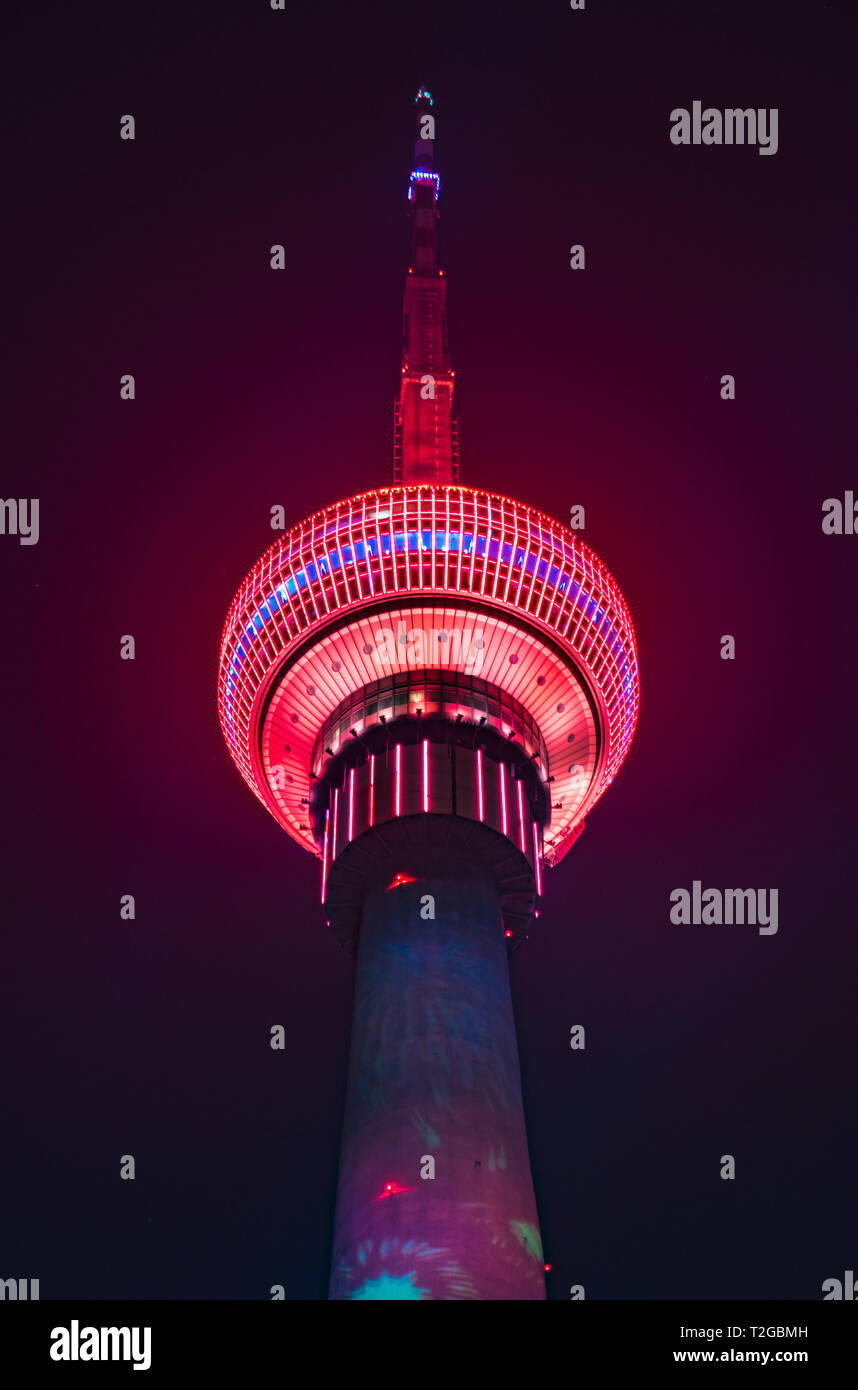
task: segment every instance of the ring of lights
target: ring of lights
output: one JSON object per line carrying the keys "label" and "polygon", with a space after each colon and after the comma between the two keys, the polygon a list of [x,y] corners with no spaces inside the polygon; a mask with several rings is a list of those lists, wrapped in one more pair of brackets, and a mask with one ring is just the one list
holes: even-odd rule
{"label": "ring of lights", "polygon": [[[399,669],[395,650],[403,622],[406,634],[425,634],[428,666],[450,664],[464,673],[474,669],[476,651],[482,651],[480,675],[518,699],[537,723],[545,739],[559,807],[545,843],[555,863],[577,837],[581,823],[621,766],[636,725],[639,697],[637,652],[632,622],[619,588],[599,560],[576,535],[533,509],[497,495],[454,485],[386,488],[349,499],[313,515],[269,547],[241,585],[224,623],[219,666],[219,708],[222,728],[231,756],[256,796],[293,838],[318,854],[310,827],[302,817],[314,740],[326,718],[344,698],[378,676],[379,627],[393,632],[394,653],[388,669]],[[440,634],[460,637],[458,655],[448,664]],[[578,787],[558,787],[576,766]],[[484,648],[476,648],[473,632],[482,623]],[[415,671],[406,650],[400,669]]]}

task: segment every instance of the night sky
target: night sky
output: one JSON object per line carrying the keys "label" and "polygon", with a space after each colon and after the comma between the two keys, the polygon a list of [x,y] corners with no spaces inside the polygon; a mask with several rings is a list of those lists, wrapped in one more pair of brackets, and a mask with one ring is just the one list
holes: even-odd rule
{"label": "night sky", "polygon": [[[271,540],[270,507],[283,504],[289,525],[327,503],[390,481],[415,91],[424,82],[436,97],[441,226],[464,482],[530,503],[563,521],[583,503],[587,541],[618,579],[635,621],[641,657],[641,722],[626,764],[546,888],[540,921],[511,963],[524,1095],[551,1299],[581,1283],[588,1299],[820,1299],[822,1282],[856,1266],[856,536],[823,534],[822,503],[855,488],[855,8],[848,3],[609,2],[375,4],[125,3],[21,6],[6,22],[3,155],[6,352],[2,497],[40,498],[39,544],[0,535],[4,738],[1,1277],[39,1277],[42,1298],[266,1299],[275,1283],[299,1301],[326,1297],[354,966],[321,919],[317,867],[257,804],[230,761],[216,719],[216,667],[221,626],[238,583]],[[779,108],[779,151],[671,145],[669,113],[698,99],[708,106]],[[778,889],[779,929],[671,924],[669,894],[692,885]],[[286,246],[286,271],[269,269],[271,244]],[[586,246],[586,271],[569,269],[571,244]],[[136,896],[136,920],[120,921],[120,895]],[[137,399],[119,400],[122,374],[135,374]],[[136,637],[136,661],[119,660],[122,635]],[[586,1051],[569,1049],[572,1025],[586,1026]],[[119,1179],[121,1155],[135,1155],[136,1180]],[[721,1155],[735,1155],[736,1180],[720,1179]],[[736,376],[736,400],[720,399],[723,374]],[[124,113],[136,118],[135,141],[119,139]],[[287,1029],[284,1053],[268,1046],[276,1023]],[[736,660],[720,659],[722,635],[735,636]]]}

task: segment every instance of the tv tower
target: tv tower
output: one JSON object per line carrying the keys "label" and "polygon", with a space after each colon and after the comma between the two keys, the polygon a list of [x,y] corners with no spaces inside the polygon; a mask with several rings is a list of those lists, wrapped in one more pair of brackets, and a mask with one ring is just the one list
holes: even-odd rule
{"label": "tv tower", "polygon": [[230,754],[251,790],[288,834],[319,860],[324,919],[356,961],[354,1016],[332,1258],[330,1299],[544,1299],[544,1265],[523,1112],[507,960],[537,915],[544,866],[558,865],[625,758],[636,725],[639,691],[635,632],[623,597],[608,571],[571,530],[520,502],[461,484],[446,322],[446,281],[436,246],[440,181],[435,162],[435,110],[431,93],[421,87],[415,99],[417,132],[407,191],[412,247],[404,294],[400,393],[394,409],[394,484],[330,504],[283,534],[255,563],[229,608],[219,651],[219,718]]}

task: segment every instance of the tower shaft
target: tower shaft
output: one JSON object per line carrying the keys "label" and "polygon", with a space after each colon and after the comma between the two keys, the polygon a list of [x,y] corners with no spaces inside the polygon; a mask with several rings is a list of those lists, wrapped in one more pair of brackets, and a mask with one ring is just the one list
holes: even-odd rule
{"label": "tower shaft", "polygon": [[522,1105],[519,1066],[499,901],[493,874],[479,862],[444,848],[419,847],[399,866],[413,880],[388,888],[391,879],[379,874],[367,893],[362,912],[347,1099],[342,1142],[330,1294],[331,1299],[544,1300],[542,1256]]}

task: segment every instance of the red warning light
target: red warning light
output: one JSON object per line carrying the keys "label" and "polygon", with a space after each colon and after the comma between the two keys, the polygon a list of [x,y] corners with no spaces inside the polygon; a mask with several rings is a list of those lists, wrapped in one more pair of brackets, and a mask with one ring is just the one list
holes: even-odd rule
{"label": "red warning light", "polygon": [[398,873],[390,883],[385,891],[390,891],[399,886],[417,881],[415,877],[402,873]]}
{"label": "red warning light", "polygon": [[384,1184],[382,1191],[373,1200],[377,1201],[407,1191],[411,1190],[411,1188],[398,1184],[395,1180]]}

